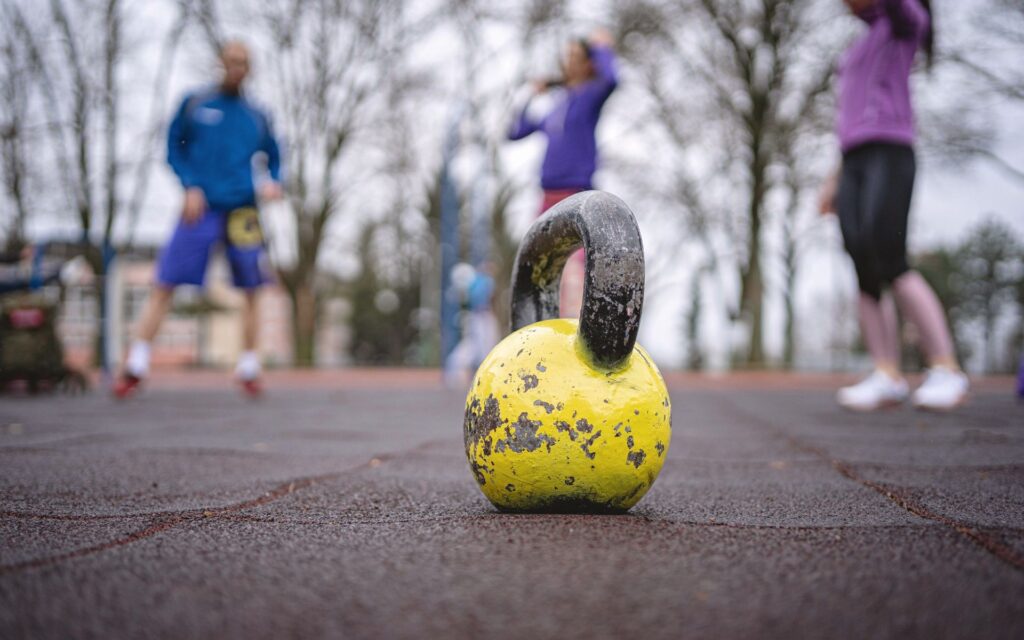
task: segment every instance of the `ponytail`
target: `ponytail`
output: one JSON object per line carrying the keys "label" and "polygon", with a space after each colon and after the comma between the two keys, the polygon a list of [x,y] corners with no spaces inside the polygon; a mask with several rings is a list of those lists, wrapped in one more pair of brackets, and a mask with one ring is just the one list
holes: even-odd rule
{"label": "ponytail", "polygon": [[934,55],[935,33],[935,17],[931,5],[931,0],[919,0],[929,17],[929,27],[923,41],[923,46],[926,56],[926,64],[929,69],[933,66],[935,54]]}
{"label": "ponytail", "polygon": [[584,38],[576,38],[576,42],[583,50],[587,59],[592,61],[593,57],[593,46],[587,38]]}

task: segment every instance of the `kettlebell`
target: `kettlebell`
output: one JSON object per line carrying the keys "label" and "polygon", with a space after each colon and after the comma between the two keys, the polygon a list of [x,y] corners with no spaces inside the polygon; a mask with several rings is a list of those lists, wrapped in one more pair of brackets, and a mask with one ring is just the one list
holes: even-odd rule
{"label": "kettlebell", "polygon": [[[476,372],[466,403],[463,434],[470,468],[483,494],[501,511],[519,512],[622,513],[634,506],[652,486],[663,464],[671,438],[670,400],[663,380],[650,356],[636,342],[644,295],[644,261],[641,237],[634,215],[622,200],[605,192],[589,191],[571,196],[548,211],[532,225],[519,248],[512,276],[511,333],[490,352]],[[570,255],[582,246],[585,253],[584,296],[580,319],[558,319],[560,275]]]}

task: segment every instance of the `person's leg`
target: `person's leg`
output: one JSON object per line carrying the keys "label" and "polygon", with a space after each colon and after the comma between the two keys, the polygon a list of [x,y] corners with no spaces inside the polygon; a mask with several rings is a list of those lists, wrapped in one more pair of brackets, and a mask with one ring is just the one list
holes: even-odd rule
{"label": "person's leg", "polygon": [[[585,273],[585,258],[583,250],[577,250],[570,256],[563,269],[559,290],[560,302],[560,317],[578,318],[581,312]],[[560,202],[581,191],[573,189],[566,189],[562,190],[545,190],[540,215],[543,215],[546,211]]]}
{"label": "person's leg", "polygon": [[899,320],[896,304],[890,292],[882,295],[880,302],[886,346],[888,357],[893,364],[897,374],[899,371],[902,355]]}
{"label": "person's leg", "polygon": [[170,309],[173,298],[174,288],[158,284],[152,290],[147,300],[140,317],[136,331],[136,337],[131,346],[125,364],[126,373],[137,378],[145,378],[149,373],[151,354],[151,344],[158,332],[160,326]]}
{"label": "person's leg", "polygon": [[900,377],[898,357],[893,351],[891,319],[886,308],[892,306],[891,299],[888,295],[879,300],[861,291],[858,300],[858,317],[864,341],[872,358],[875,368],[895,379]]}
{"label": "person's leg", "polygon": [[883,311],[881,284],[877,271],[877,263],[873,258],[870,244],[869,227],[865,214],[865,166],[869,159],[867,150],[862,149],[849,154],[844,160],[836,198],[836,207],[845,248],[853,261],[858,282],[858,317],[863,339],[876,369],[881,370],[894,377],[898,377],[897,363],[892,360],[886,315]]}
{"label": "person's leg", "polygon": [[560,316],[568,318],[579,318],[582,309],[585,275],[585,256],[583,250],[578,250],[571,255],[564,267],[560,285]]}
{"label": "person's leg", "polygon": [[923,350],[931,367],[944,367],[955,371],[959,370],[959,364],[957,360],[950,330],[944,311],[938,298],[931,287],[919,273],[911,270],[906,272],[894,280],[892,289],[900,308],[909,320],[918,330],[921,337]]}
{"label": "person's leg", "polygon": [[174,288],[158,284],[152,290],[140,317],[136,333],[138,339],[150,343],[155,337],[163,320],[169,311],[173,298]]}
{"label": "person's leg", "polygon": [[255,351],[258,346],[259,314],[259,289],[249,289],[244,292],[243,323],[243,350],[248,351]]}
{"label": "person's leg", "polygon": [[907,271],[893,281],[893,290],[902,311],[918,329],[922,342],[922,346],[930,364],[924,382],[912,394],[912,403],[919,409],[938,411],[949,411],[959,406],[966,400],[969,389],[969,380],[959,367],[948,325],[940,302],[932,289],[920,274],[915,271]]}
{"label": "person's leg", "polygon": [[160,254],[157,265],[156,282],[144,307],[135,329],[135,338],[129,350],[121,380],[115,385],[114,392],[118,397],[126,397],[149,372],[151,355],[151,344],[171,307],[174,289],[181,284],[202,285],[211,247],[221,236],[220,225],[208,211],[203,217],[192,223],[179,222],[171,238]]}
{"label": "person's leg", "polygon": [[245,289],[242,316],[242,327],[243,349],[236,368],[236,375],[242,380],[257,380],[261,373],[261,365],[258,353],[258,332],[259,326],[258,289]]}
{"label": "person's leg", "polygon": [[916,168],[913,151],[908,147],[886,145],[879,163],[872,168],[873,175],[870,181],[876,186],[868,195],[873,204],[870,208],[874,216],[875,242],[878,247],[879,269],[884,282],[890,286],[895,300],[905,318],[917,327],[930,367],[924,382],[913,394],[912,401],[919,408],[935,410],[949,410],[961,404],[966,397],[969,385],[967,378],[959,369],[955,356],[952,340],[942,307],[935,293],[919,273],[909,269],[906,253],[906,240],[910,205]]}
{"label": "person's leg", "polygon": [[894,317],[888,297],[883,295],[878,262],[871,243],[871,219],[867,210],[867,166],[873,161],[874,149],[870,147],[857,150],[845,156],[836,202],[845,247],[852,258],[857,275],[860,292],[858,300],[858,313],[863,339],[872,357],[875,372],[857,384],[841,388],[837,394],[837,401],[846,408],[861,411],[870,411],[902,402],[906,399],[908,388],[898,369],[898,357],[894,353],[899,340],[895,336],[898,330],[893,324]]}
{"label": "person's leg", "polygon": [[883,160],[872,167],[869,178],[871,189],[868,195],[873,222],[875,242],[878,247],[881,277],[890,287],[896,303],[906,319],[917,328],[922,340],[922,347],[930,366],[942,366],[955,370],[959,368],[955,355],[952,339],[943,309],[935,293],[920,274],[910,269],[907,258],[906,245],[909,215],[916,170],[914,154],[910,147],[885,146]]}
{"label": "person's leg", "polygon": [[258,211],[252,207],[244,207],[227,213],[225,252],[231,267],[233,284],[244,292],[244,302],[242,320],[243,351],[236,366],[236,373],[246,393],[257,397],[262,391],[258,381],[261,374],[261,365],[258,352],[259,315],[258,311],[259,287],[269,281],[265,262],[266,258]]}
{"label": "person's leg", "polygon": [[470,369],[474,366],[473,362],[475,349],[471,338],[467,331],[448,356],[444,364],[444,381],[447,388],[454,389],[464,389],[470,382]]}
{"label": "person's leg", "polygon": [[493,313],[490,309],[480,309],[469,312],[468,337],[472,340],[473,350],[472,367],[475,371],[499,341],[496,320]]}

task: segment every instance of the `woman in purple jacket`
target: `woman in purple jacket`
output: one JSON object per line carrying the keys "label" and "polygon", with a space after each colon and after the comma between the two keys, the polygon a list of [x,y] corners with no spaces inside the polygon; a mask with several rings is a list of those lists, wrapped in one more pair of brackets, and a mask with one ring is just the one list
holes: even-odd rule
{"label": "woman in purple jacket", "polygon": [[597,166],[596,128],[603,106],[618,84],[612,35],[607,30],[601,29],[594,32],[589,39],[574,40],[568,44],[562,66],[563,77],[556,80],[538,80],[533,83],[534,96],[544,93],[555,87],[565,88],[552,111],[539,120],[532,119],[528,113],[529,102],[523,107],[508,133],[509,140],[519,140],[539,131],[547,137],[548,143],[541,171],[541,185],[545,195],[541,211],[545,211],[559,201],[575,193],[592,188],[592,178]]}
{"label": "woman in purple jacket", "polygon": [[[509,140],[519,140],[537,132],[543,132],[548,142],[541,170],[541,186],[544,194],[539,213],[543,213],[559,202],[579,192],[592,189],[592,179],[598,164],[596,129],[603,106],[618,84],[612,35],[606,29],[598,29],[589,38],[570,41],[562,63],[563,77],[556,80],[538,80],[533,83],[534,96],[544,93],[557,86],[564,89],[552,110],[540,120],[532,119],[528,113],[529,102],[523,107],[508,133]],[[561,316],[577,317],[581,308],[584,270],[582,252],[577,252],[565,266],[561,290]]]}
{"label": "woman in purple jacket", "polygon": [[861,383],[840,389],[836,399],[848,409],[867,411],[902,403],[910,395],[907,383],[900,372],[899,327],[895,307],[917,327],[930,367],[922,385],[912,394],[913,405],[922,409],[949,410],[964,402],[969,385],[957,362],[945,314],[934,292],[920,274],[908,267],[906,252],[906,233],[916,167],[913,146],[915,136],[909,79],[917,49],[923,48],[931,62],[934,34],[929,0],[843,0],[850,10],[867,25],[867,31],[851,45],[840,63],[837,130],[842,154],[841,170],[823,186],[820,205],[822,212],[837,212],[845,246],[854,263],[860,290],[858,309],[863,337],[874,362],[875,371]]}

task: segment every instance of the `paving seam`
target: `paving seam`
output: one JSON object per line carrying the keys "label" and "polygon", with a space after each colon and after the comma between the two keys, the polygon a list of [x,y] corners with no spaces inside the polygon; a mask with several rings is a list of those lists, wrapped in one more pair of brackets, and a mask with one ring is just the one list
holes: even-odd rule
{"label": "paving seam", "polygon": [[52,452],[54,446],[102,443],[117,439],[116,435],[108,433],[94,433],[63,437],[56,437],[32,442],[25,444],[7,444],[0,447],[0,453],[27,453]]}
{"label": "paving seam", "polygon": [[895,488],[871,480],[860,475],[853,464],[830,455],[827,450],[808,443],[786,431],[772,421],[750,412],[739,406],[735,402],[723,396],[729,407],[744,418],[764,428],[796,450],[812,455],[826,463],[842,476],[881,495],[900,508],[915,516],[941,524],[980,547],[998,559],[1018,570],[1024,571],[1024,556],[969,524],[936,512],[914,501],[904,493]]}
{"label": "paving seam", "polygon": [[169,518],[114,539],[55,555],[0,566],[0,576],[19,572],[25,570],[50,566],[74,559],[91,555],[144,540],[185,523],[198,522],[242,511],[267,504],[317,484],[360,472],[367,469],[375,468],[383,462],[395,460],[436,444],[438,440],[429,440],[398,453],[377,455],[359,465],[340,471],[295,479],[279,485],[257,497],[223,507],[211,508],[199,508],[175,513]]}

